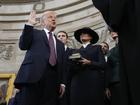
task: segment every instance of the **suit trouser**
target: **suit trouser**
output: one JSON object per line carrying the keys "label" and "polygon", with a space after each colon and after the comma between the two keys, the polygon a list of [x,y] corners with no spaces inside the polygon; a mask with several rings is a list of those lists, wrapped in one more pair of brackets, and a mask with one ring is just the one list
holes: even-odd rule
{"label": "suit trouser", "polygon": [[120,105],[120,83],[116,83],[112,85],[110,89],[111,91],[111,105]]}
{"label": "suit trouser", "polygon": [[17,105],[57,105],[58,103],[58,77],[57,72],[55,68],[56,67],[48,67],[50,68],[46,70],[43,75],[40,81],[37,83],[26,86],[23,87],[18,95]]}

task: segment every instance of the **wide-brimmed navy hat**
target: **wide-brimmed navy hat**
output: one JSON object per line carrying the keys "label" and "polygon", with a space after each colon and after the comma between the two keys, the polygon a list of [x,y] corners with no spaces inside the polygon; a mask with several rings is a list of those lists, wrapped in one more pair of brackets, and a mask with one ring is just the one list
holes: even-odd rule
{"label": "wide-brimmed navy hat", "polygon": [[80,39],[80,35],[85,34],[87,34],[91,36],[92,38],[92,40],[90,42],[93,44],[97,43],[98,39],[99,41],[99,36],[98,35],[95,31],[88,27],[84,27],[84,28],[79,29],[74,32],[74,36],[77,41],[81,43],[82,43]]}

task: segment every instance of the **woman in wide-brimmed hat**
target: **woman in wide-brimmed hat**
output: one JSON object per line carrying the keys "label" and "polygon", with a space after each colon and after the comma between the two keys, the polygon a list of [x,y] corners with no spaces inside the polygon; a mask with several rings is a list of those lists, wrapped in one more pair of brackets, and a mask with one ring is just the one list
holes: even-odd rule
{"label": "woman in wide-brimmed hat", "polygon": [[[83,39],[87,36],[91,38],[91,39],[86,40],[86,42],[90,42],[90,43],[94,44],[98,41],[99,37],[97,33],[93,30],[91,28],[85,27],[81,29],[80,29],[76,31],[75,30],[74,36],[78,42],[79,41],[81,43],[85,43],[85,40]],[[84,38],[82,38],[81,40],[81,36],[84,36]]]}
{"label": "woman in wide-brimmed hat", "polygon": [[93,30],[91,28],[85,27],[84,28],[76,30],[74,33],[74,36],[76,40],[82,44],[82,46],[79,50],[80,55],[81,53],[82,59],[77,62],[79,63],[73,63],[73,70],[71,71],[73,75],[72,77],[71,86],[71,105],[103,105],[104,101],[104,84],[103,73],[105,62],[104,56],[101,50],[101,46],[99,45],[94,45],[93,47],[93,44],[97,43],[97,42],[99,38],[98,34]]}

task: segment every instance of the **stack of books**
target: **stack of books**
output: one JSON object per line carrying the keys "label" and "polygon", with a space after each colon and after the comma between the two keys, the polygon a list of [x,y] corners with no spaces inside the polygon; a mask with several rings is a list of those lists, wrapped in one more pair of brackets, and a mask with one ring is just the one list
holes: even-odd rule
{"label": "stack of books", "polygon": [[80,54],[81,53],[73,53],[70,57],[69,55],[69,59],[74,60],[81,60],[82,58]]}

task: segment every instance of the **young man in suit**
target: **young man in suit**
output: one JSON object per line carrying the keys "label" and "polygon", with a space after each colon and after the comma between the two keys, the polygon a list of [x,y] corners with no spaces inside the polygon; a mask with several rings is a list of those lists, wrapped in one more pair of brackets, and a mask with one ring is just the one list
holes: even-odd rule
{"label": "young man in suit", "polygon": [[109,83],[108,88],[109,89],[111,94],[110,93],[111,98],[110,96],[111,100],[109,101],[111,101],[111,105],[120,105],[120,60],[119,53],[118,38],[118,34],[114,32],[111,32],[111,36],[113,40],[114,40],[116,44],[115,47],[114,47],[109,51],[108,56],[108,63],[110,70],[110,74],[111,74]]}
{"label": "young man in suit", "polygon": [[17,93],[18,96],[17,105],[57,105],[58,103],[58,99],[59,95],[63,95],[65,88],[62,77],[63,71],[63,64],[64,58],[63,60],[64,50],[64,44],[57,40],[54,35],[54,31],[56,27],[56,13],[53,11],[47,11],[42,15],[41,20],[42,26],[45,28],[42,30],[38,30],[33,27],[37,22],[36,19],[36,15],[35,11],[32,11],[29,18],[28,22],[25,26],[19,41],[19,46],[21,50],[27,50],[23,63],[22,63],[14,83],[16,88],[20,90],[18,94]]}
{"label": "young man in suit", "polygon": [[65,92],[63,96],[63,98],[62,96],[60,100],[61,102],[60,101],[61,105],[70,105],[70,87],[71,83],[70,85],[71,81],[71,77],[70,70],[69,71],[70,67],[69,64],[70,66],[69,61],[69,57],[72,53],[74,49],[70,48],[67,46],[68,40],[68,36],[67,32],[63,31],[59,31],[56,36],[57,36],[57,39],[61,41],[63,44],[64,42],[65,48],[65,77],[64,77],[66,81],[65,84],[66,82],[66,87]]}

